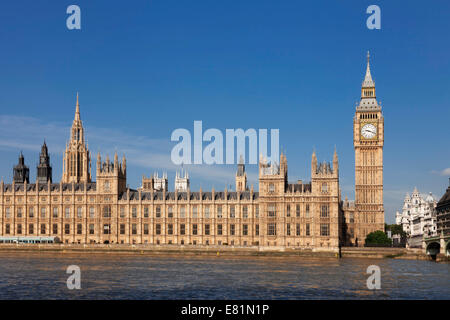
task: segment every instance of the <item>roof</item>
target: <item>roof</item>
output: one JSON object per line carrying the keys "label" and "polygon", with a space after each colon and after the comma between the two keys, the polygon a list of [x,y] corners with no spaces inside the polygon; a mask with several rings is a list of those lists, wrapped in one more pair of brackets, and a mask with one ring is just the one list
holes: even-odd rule
{"label": "roof", "polygon": [[[65,183],[61,184],[57,183],[50,184],[50,188],[52,192],[59,191],[62,185],[62,191],[72,191],[72,186],[74,187],[74,191],[85,191],[85,187],[87,191],[96,191],[96,182],[91,182],[86,184],[84,183],[74,183],[76,184],[69,183]],[[38,185],[40,191],[48,191],[48,184],[31,184],[26,184],[27,192],[35,192]],[[24,191],[25,185],[24,183],[15,183],[14,186],[15,192]],[[11,192],[14,184],[4,184],[3,191],[6,192]]]}
{"label": "roof", "polygon": [[450,186],[449,186],[446,191],[446,192],[442,197],[437,204],[437,208],[443,206],[445,206],[450,205]]}
{"label": "roof", "polygon": [[[189,196],[189,200],[212,200],[212,192],[190,192],[189,194],[186,192],[165,192],[165,200],[175,200],[176,196],[178,198],[176,200],[187,201]],[[242,193],[234,192],[226,192],[227,200],[237,200],[239,196],[240,200],[257,200],[259,196],[258,192],[251,193],[250,191],[240,192]],[[157,200],[161,201],[164,200],[164,193],[160,191],[150,193],[152,192],[141,192],[141,200],[152,200],[152,194],[153,196],[153,200]],[[129,192],[124,192],[119,195],[119,200],[139,200],[139,191],[135,190],[129,190]],[[218,191],[214,193],[214,200],[225,200],[225,191]],[[254,199],[250,198],[252,194]]]}

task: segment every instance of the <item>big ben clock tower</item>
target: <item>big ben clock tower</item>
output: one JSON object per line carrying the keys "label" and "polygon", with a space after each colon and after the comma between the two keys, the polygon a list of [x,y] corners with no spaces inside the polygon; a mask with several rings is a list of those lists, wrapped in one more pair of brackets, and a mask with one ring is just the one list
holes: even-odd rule
{"label": "big ben clock tower", "polygon": [[376,99],[375,88],[375,84],[372,79],[370,70],[369,53],[367,55],[367,67],[365,76],[362,86],[360,103],[356,108],[354,119],[354,126],[355,172],[355,235],[358,245],[363,245],[367,234],[379,230],[384,231],[383,181],[383,155],[384,133],[384,120],[381,108]]}

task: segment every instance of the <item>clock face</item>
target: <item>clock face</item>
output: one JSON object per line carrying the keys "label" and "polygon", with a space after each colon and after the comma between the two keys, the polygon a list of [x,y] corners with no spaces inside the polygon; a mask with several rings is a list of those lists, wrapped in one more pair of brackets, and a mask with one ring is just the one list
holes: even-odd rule
{"label": "clock face", "polygon": [[377,129],[375,125],[371,124],[366,124],[362,127],[361,131],[361,135],[365,138],[367,139],[371,139],[376,136],[377,130]]}

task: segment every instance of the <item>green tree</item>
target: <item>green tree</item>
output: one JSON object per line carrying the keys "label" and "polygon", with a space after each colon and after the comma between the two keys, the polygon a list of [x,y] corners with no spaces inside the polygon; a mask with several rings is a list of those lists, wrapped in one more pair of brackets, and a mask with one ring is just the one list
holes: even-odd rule
{"label": "green tree", "polygon": [[365,243],[369,245],[390,245],[392,244],[392,240],[388,238],[385,232],[379,230],[371,233],[370,233],[366,236]]}

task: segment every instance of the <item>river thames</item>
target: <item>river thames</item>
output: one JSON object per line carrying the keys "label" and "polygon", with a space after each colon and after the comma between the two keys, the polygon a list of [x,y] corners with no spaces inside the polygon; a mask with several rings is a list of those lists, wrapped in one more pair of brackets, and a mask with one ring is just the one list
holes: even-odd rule
{"label": "river thames", "polygon": [[[34,253],[0,253],[0,299],[450,299],[450,264],[426,261],[391,259],[365,259],[347,258],[343,259],[299,257],[223,257],[123,255],[99,254]],[[373,291],[367,288],[366,282],[369,275],[366,271],[369,265],[378,265],[381,270],[381,289]],[[71,275],[66,272],[68,265],[78,265],[81,271],[81,290],[69,290],[66,284],[67,278]]]}

